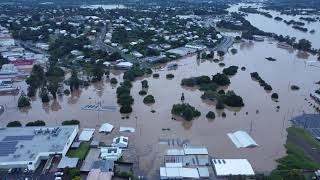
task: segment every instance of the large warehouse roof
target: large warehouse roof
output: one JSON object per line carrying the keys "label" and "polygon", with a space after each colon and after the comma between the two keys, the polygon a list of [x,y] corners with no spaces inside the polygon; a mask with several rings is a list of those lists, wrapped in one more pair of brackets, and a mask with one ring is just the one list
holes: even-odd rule
{"label": "large warehouse roof", "polygon": [[214,166],[215,170],[217,176],[221,176],[238,175],[244,175],[249,176],[254,175],[254,172],[250,163],[245,159],[212,159],[212,162]]}
{"label": "large warehouse roof", "polygon": [[36,161],[38,157],[43,153],[49,154],[52,153],[62,153],[65,149],[66,146],[70,146],[72,142],[71,135],[78,131],[78,126],[61,126],[57,127],[28,127],[6,128],[0,128],[0,166],[8,164],[14,164],[14,162],[27,162],[25,163]]}
{"label": "large warehouse roof", "polygon": [[182,179],[187,178],[194,179],[198,179],[200,178],[199,174],[198,169],[194,168],[190,168],[174,167],[160,167],[160,173],[161,179]]}

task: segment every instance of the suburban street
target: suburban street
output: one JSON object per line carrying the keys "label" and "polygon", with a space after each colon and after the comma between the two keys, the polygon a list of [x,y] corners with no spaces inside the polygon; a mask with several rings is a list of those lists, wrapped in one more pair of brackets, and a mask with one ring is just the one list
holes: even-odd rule
{"label": "suburban street", "polygon": [[96,50],[101,50],[111,52],[116,52],[120,53],[122,57],[126,60],[130,62],[135,63],[137,62],[137,60],[133,55],[124,53],[120,50],[119,49],[106,44],[104,41],[106,36],[107,30],[107,26],[104,26],[101,30],[101,31],[93,42],[93,49]]}

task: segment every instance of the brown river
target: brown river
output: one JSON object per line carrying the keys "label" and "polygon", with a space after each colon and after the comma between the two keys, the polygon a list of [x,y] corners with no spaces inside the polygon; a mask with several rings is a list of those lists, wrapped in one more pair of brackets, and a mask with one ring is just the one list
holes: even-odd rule
{"label": "brown river", "polygon": [[[5,105],[5,112],[0,117],[0,122],[3,127],[10,121],[18,120],[24,124],[30,121],[43,120],[49,125],[60,125],[62,121],[70,119],[77,119],[81,121],[80,128],[92,128],[97,127],[106,122],[113,124],[117,128],[113,131],[118,131],[119,126],[128,126],[136,128],[136,132],[129,138],[130,146],[136,157],[136,165],[150,177],[158,174],[158,169],[163,163],[163,154],[168,145],[159,143],[159,139],[172,139],[189,140],[190,145],[207,147],[211,156],[221,158],[248,158],[256,172],[270,172],[276,165],[275,160],[285,155],[286,128],[290,125],[289,118],[304,113],[315,113],[314,108],[310,107],[305,98],[310,99],[308,94],[317,88],[315,82],[319,81],[320,63],[314,56],[296,51],[277,48],[276,42],[270,41],[263,42],[246,42],[233,45],[238,50],[238,54],[226,54],[223,60],[227,67],[231,65],[239,66],[238,73],[231,78],[231,85],[226,89],[233,90],[244,99],[245,106],[240,109],[225,108],[226,118],[220,116],[221,112],[215,111],[215,104],[202,101],[200,97],[202,93],[196,89],[188,89],[180,86],[181,79],[193,76],[206,75],[210,76],[224,69],[214,62],[209,60],[197,60],[195,56],[184,57],[176,62],[180,65],[177,70],[169,71],[158,71],[161,78],[145,77],[149,83],[148,94],[152,94],[156,101],[154,105],[146,105],[142,102],[143,98],[138,93],[141,88],[140,78],[134,82],[131,94],[134,98],[133,110],[128,119],[121,119],[122,115],[118,112],[101,112],[80,110],[82,106],[99,102],[105,105],[117,106],[116,89],[106,82],[92,85],[68,96],[58,97],[56,101],[51,100],[49,104],[42,105],[40,98],[33,99],[31,109],[21,111],[16,107],[18,96],[0,96],[0,104]],[[173,104],[180,102],[181,93],[185,93],[185,102],[189,103],[195,107],[203,114],[191,122],[172,120],[171,109]],[[237,149],[226,134],[238,130],[242,130],[249,133],[259,146],[251,149]],[[279,103],[271,99],[271,92],[267,93],[259,84],[251,79],[250,73],[257,71],[261,77],[273,87],[273,92],[279,93]],[[96,132],[94,137],[108,144],[115,134],[103,135]],[[209,110],[216,112],[217,117],[213,120],[208,120],[205,116]],[[123,73],[113,72],[110,77],[115,77],[121,82]],[[290,86],[294,84],[300,87],[300,91],[291,91]],[[165,75],[171,73],[176,76],[171,80],[166,79]],[[272,57],[278,60],[273,62],[266,60],[265,57]],[[25,87],[24,81],[16,84]],[[170,128],[170,131],[163,131],[162,128]],[[245,71],[239,70],[242,66],[246,67]],[[278,112],[276,106],[281,106]],[[176,142],[175,145],[169,147],[177,147]],[[157,111],[153,114],[151,110]]]}
{"label": "brown river", "polygon": [[[262,12],[266,12],[273,16],[271,19],[260,14],[247,13],[247,16],[244,18],[249,21],[252,25],[263,31],[268,32],[274,33],[285,36],[289,35],[291,37],[296,37],[297,41],[300,39],[308,39],[311,43],[313,48],[318,49],[320,48],[320,31],[319,33],[320,27],[320,21],[314,22],[308,22],[298,19],[301,17],[309,17],[313,18],[320,17],[317,15],[296,15],[296,16],[281,14],[280,12],[271,10],[266,10],[262,9],[262,5],[258,4],[254,4],[238,3],[240,4],[233,5],[227,10],[230,12],[240,12],[237,10],[241,7],[246,7],[250,6],[253,7],[258,8],[258,10]],[[304,32],[296,29],[293,29],[291,25],[288,25],[281,21],[273,19],[278,16],[287,21],[293,20],[302,22],[306,23],[304,27],[308,29],[308,32]],[[315,33],[310,33],[311,30],[315,30]]]}

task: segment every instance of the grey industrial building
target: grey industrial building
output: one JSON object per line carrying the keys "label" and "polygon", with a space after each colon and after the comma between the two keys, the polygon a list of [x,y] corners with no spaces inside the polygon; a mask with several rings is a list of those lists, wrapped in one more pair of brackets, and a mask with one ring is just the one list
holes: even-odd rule
{"label": "grey industrial building", "polygon": [[79,130],[79,126],[59,126],[55,127],[23,127],[1,128],[0,131],[0,169],[17,168],[26,168],[31,171],[36,170],[41,161],[48,159],[52,155],[60,155],[65,156],[72,143],[76,136]]}

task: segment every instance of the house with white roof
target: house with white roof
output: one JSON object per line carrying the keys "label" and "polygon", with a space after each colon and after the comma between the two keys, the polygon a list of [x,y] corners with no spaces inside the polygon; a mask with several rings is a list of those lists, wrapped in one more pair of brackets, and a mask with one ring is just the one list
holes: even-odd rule
{"label": "house with white roof", "polygon": [[122,136],[114,138],[111,146],[116,147],[123,148],[127,148],[128,146],[128,137]]}
{"label": "house with white roof", "polygon": [[125,69],[129,69],[134,66],[133,65],[133,64],[129,62],[120,62],[115,65],[117,68]]}
{"label": "house with white roof", "polygon": [[112,132],[113,128],[114,130],[114,126],[108,123],[103,123],[105,124],[102,124],[99,130],[99,132],[109,133]]}
{"label": "house with white roof", "polygon": [[122,155],[122,149],[118,147],[101,147],[101,154],[100,156],[102,159],[109,160],[117,161]]}

